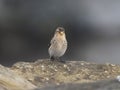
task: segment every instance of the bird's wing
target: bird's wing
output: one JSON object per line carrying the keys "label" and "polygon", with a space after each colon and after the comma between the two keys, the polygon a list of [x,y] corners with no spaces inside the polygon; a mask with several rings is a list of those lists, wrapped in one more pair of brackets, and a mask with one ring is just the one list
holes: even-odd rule
{"label": "bird's wing", "polygon": [[55,40],[53,37],[50,43],[51,44],[52,44],[56,41]]}
{"label": "bird's wing", "polygon": [[48,45],[49,46],[54,43],[55,40],[54,37],[53,37]]}

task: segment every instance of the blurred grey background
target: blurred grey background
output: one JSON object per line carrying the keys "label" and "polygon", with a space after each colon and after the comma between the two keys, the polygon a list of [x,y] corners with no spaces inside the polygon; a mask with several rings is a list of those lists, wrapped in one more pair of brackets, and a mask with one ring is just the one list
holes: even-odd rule
{"label": "blurred grey background", "polygon": [[55,29],[59,26],[65,27],[69,46],[66,53],[62,58],[62,59],[67,60],[81,60],[99,63],[120,63],[120,1],[118,0],[0,0],[0,63],[4,65],[11,65],[16,62],[19,61],[33,61],[37,59],[45,58],[49,58],[48,51],[48,46],[51,39],[54,33]]}

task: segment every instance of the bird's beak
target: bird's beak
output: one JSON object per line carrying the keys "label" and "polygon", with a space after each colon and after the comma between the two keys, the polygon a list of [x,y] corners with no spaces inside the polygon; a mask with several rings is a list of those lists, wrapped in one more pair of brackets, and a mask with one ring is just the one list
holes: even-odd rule
{"label": "bird's beak", "polygon": [[60,32],[61,35],[65,34],[63,33],[65,32]]}

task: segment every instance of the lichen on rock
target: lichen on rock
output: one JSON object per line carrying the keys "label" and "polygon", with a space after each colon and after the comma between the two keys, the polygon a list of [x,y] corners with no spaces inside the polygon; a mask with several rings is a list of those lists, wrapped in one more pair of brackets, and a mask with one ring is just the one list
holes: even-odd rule
{"label": "lichen on rock", "polygon": [[[48,59],[40,59],[42,60],[37,60],[34,62],[18,62],[14,64],[10,67],[5,67],[1,65],[0,66],[0,90],[35,90],[35,88],[39,88],[44,87],[51,85],[63,85],[63,86],[67,84],[69,87],[69,83],[71,83],[76,86],[76,84],[82,85],[80,84],[88,85],[84,83],[86,83],[90,84],[93,83],[93,84],[101,80],[112,79],[114,80],[119,74],[120,76],[120,65],[108,64],[99,64],[91,63],[83,61],[66,61],[66,63],[63,63],[55,61],[51,61]],[[118,83],[114,84],[116,85],[117,84],[118,86]],[[108,83],[107,81],[106,83]],[[113,81],[112,83],[114,83]]]}

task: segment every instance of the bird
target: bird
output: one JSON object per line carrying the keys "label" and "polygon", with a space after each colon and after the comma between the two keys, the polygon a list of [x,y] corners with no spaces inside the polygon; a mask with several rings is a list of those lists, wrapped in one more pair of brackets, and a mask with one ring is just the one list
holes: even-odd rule
{"label": "bird", "polygon": [[64,60],[60,60],[59,58],[64,55],[67,49],[67,44],[68,46],[65,32],[65,29],[62,27],[58,27],[55,31],[54,35],[50,42],[51,45],[50,46],[48,50],[49,56],[50,54],[50,59],[51,61],[55,61],[56,60],[62,62],[66,62]]}

